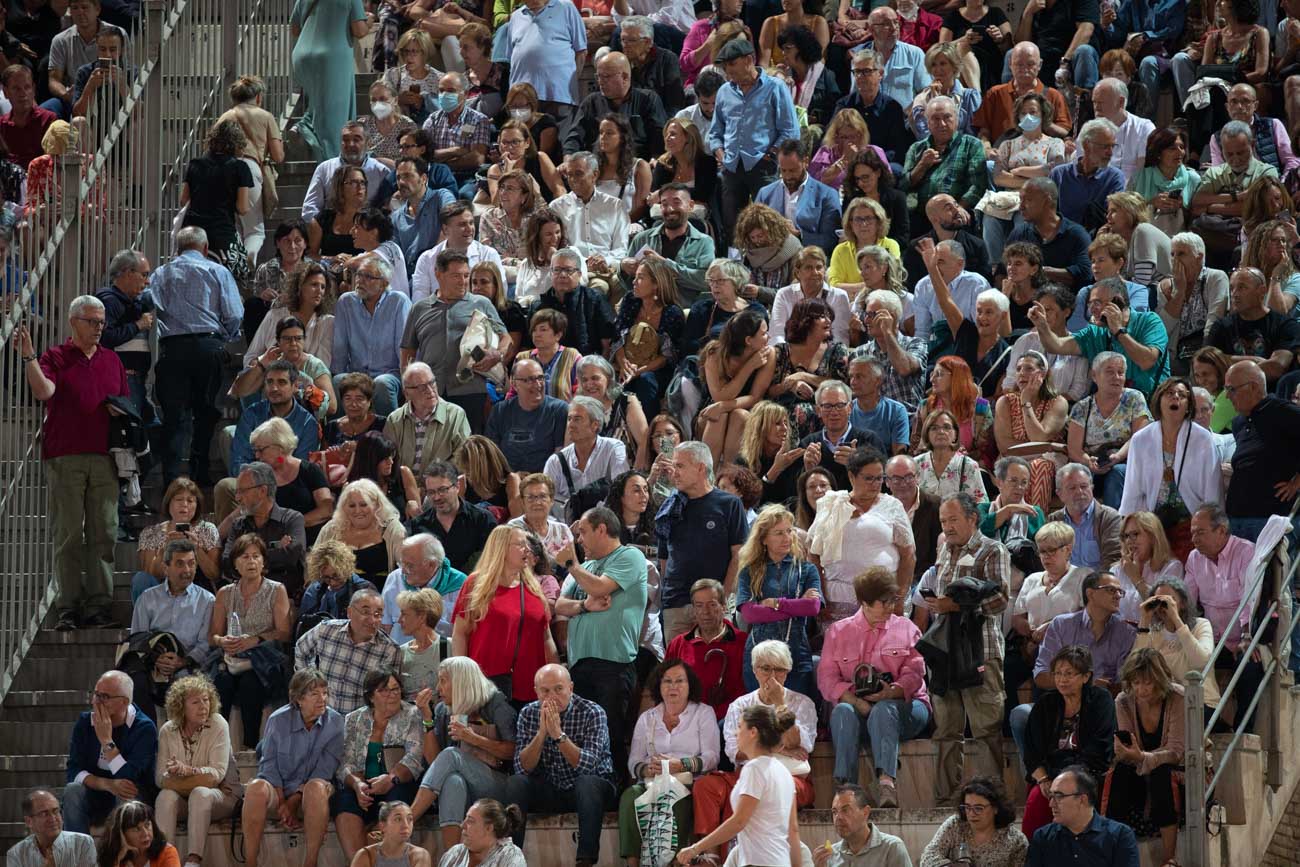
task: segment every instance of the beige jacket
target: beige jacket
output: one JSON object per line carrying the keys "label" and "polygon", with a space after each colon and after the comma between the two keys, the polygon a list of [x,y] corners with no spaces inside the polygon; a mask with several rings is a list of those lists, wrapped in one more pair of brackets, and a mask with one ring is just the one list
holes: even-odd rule
{"label": "beige jacket", "polygon": [[211,775],[222,781],[217,787],[226,795],[237,799],[242,796],[243,787],[234,761],[230,735],[227,722],[220,714],[214,712],[208,724],[200,731],[196,747],[191,758],[187,756],[179,727],[170,720],[162,725],[158,735],[158,752],[155,767],[155,783],[161,789],[166,773],[166,769],[171,759],[194,766],[199,772]]}

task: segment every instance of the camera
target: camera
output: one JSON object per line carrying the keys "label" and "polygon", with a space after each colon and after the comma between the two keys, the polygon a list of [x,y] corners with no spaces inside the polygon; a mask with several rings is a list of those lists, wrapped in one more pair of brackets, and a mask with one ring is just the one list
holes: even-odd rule
{"label": "camera", "polygon": [[853,685],[854,693],[859,699],[879,692],[893,683],[893,676],[887,672],[878,672],[869,663],[862,663],[857,666],[854,672]]}

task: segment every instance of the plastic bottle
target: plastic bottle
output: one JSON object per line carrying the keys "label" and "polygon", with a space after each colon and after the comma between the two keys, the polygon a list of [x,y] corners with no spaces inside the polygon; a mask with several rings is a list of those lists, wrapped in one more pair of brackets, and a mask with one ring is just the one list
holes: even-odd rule
{"label": "plastic bottle", "polygon": [[242,637],[243,634],[239,615],[233,611],[228,614],[227,635],[231,637]]}

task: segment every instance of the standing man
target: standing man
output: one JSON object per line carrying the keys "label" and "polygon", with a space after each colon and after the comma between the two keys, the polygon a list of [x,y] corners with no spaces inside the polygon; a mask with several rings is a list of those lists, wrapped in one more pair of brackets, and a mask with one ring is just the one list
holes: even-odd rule
{"label": "standing man", "polygon": [[[1255,362],[1247,360],[1232,364],[1225,377],[1225,388],[1237,413],[1231,429],[1236,443],[1225,503],[1234,536],[1254,542],[1271,515],[1288,515],[1300,486],[1300,451],[1294,447],[1300,440],[1300,407],[1268,393],[1265,374]],[[1300,652],[1300,648],[1293,641],[1293,652]]]}
{"label": "standing man", "polygon": [[155,389],[164,424],[163,471],[165,485],[180,475],[185,431],[183,423],[188,415],[193,420],[189,462],[190,477],[201,486],[210,486],[209,453],[213,432],[220,417],[218,402],[227,343],[239,339],[244,307],[235,281],[228,268],[208,258],[208,238],[203,228],[192,226],[181,229],[177,236],[178,257],[153,272],[148,289],[156,307],[160,352],[155,379]]}
{"label": "standing man", "polygon": [[590,508],[576,524],[576,533],[587,560],[579,565],[572,542],[556,556],[557,562],[569,571],[556,604],[556,613],[570,618],[568,633],[568,661],[575,693],[600,705],[606,713],[614,765],[618,770],[627,766],[627,745],[631,732],[628,715],[636,685],[636,659],[648,593],[646,557],[638,548],[620,543],[620,520],[607,507]]}
{"label": "standing man", "polygon": [[731,243],[730,233],[740,212],[775,176],[777,164],[775,151],[781,141],[799,138],[799,128],[790,91],[783,83],[768,76],[757,68],[754,47],[747,39],[737,37],[722,47],[714,60],[725,70],[728,83],[719,91],[712,126],[708,134],[707,145],[714,155],[722,174],[721,196],[722,218],[727,244]]}
{"label": "standing man", "polygon": [[885,463],[885,482],[891,495],[900,501],[909,516],[915,542],[916,562],[912,583],[917,581],[935,564],[941,532],[940,503],[937,495],[920,490],[918,469],[914,459],[906,454],[897,454]]}
{"label": "standing man", "polygon": [[53,544],[53,566],[59,585],[57,630],[114,627],[110,614],[113,589],[114,548],[118,525],[116,504],[120,493],[116,470],[109,453],[110,411],[108,398],[129,395],[125,369],[117,355],[98,346],[106,322],[104,305],[92,295],[74,297],[69,310],[71,337],[63,344],[49,349],[38,358],[25,325],[16,330],[26,380],[34,398],[46,405],[42,455],[49,491]]}
{"label": "standing man", "polygon": [[549,457],[564,445],[569,407],[566,402],[545,394],[545,376],[539,361],[525,357],[517,357],[514,363],[511,379],[516,392],[514,397],[501,401],[493,407],[485,434],[499,446],[513,471],[527,473],[542,472]]}
{"label": "standing man", "polygon": [[453,454],[471,436],[471,427],[465,412],[461,407],[439,396],[438,384],[431,368],[423,362],[410,362],[402,373],[402,383],[407,402],[389,415],[384,427],[384,434],[395,444],[397,465],[410,468],[417,479],[422,478],[423,470],[436,462],[450,460]]}
{"label": "standing man", "polygon": [[677,490],[664,501],[656,516],[656,534],[660,546],[661,602],[664,638],[666,644],[692,626],[691,589],[699,579],[708,578],[721,582],[725,596],[735,592],[740,547],[747,538],[748,528],[744,508],[739,498],[716,488],[713,483],[713,458],[707,445],[691,440],[676,447],[673,457],[673,471]]}
{"label": "standing man", "polygon": [[362,256],[355,272],[354,291],[343,294],[336,303],[331,368],[336,393],[344,374],[354,372],[366,373],[375,381],[374,412],[380,416],[388,416],[399,404],[399,347],[411,307],[411,300],[405,294],[392,290],[390,285],[393,268],[381,255]]}
{"label": "standing man", "polygon": [[[419,301],[412,307],[401,338],[401,365],[403,369],[415,359],[425,362],[434,372],[438,393],[464,410],[472,433],[483,433],[484,415],[488,403],[486,374],[500,363],[510,341],[495,306],[486,297],[468,293],[470,268],[468,257],[464,252],[444,250],[437,255],[434,274],[437,284],[437,293]],[[502,342],[494,349],[483,348],[483,357],[476,361],[462,356],[461,342],[470,323],[476,313],[480,314]]]}
{"label": "standing man", "polygon": [[506,56],[510,69],[510,86],[525,83],[532,85],[537,93],[540,110],[564,121],[572,114],[579,96],[578,77],[587,59],[587,43],[586,30],[580,13],[575,5],[561,0],[523,0],[509,17],[504,36]]}
{"label": "standing man", "polygon": [[50,45],[47,85],[51,98],[41,105],[64,120],[71,119],[76,98],[73,84],[79,69],[95,62],[98,57],[97,37],[107,32],[117,34],[125,43],[126,35],[118,26],[100,22],[101,0],[72,0],[67,6],[67,14],[73,24],[55,36]]}
{"label": "standing man", "polygon": [[58,799],[47,789],[33,789],[23,798],[21,806],[28,836],[12,847],[6,854],[6,867],[44,867],[49,864],[88,867],[97,863],[95,840],[86,833],[64,831],[63,814]]}
{"label": "standing man", "polygon": [[109,286],[95,294],[104,305],[106,322],[100,343],[103,347],[114,350],[118,355],[126,371],[132,404],[146,423],[153,419],[146,392],[146,381],[152,362],[147,338],[155,320],[152,301],[141,297],[150,280],[150,263],[144,255],[132,249],[123,249],[113,256],[108,268]]}
{"label": "standing man", "polygon": [[1130,827],[1102,815],[1097,811],[1098,795],[1097,782],[1083,766],[1072,766],[1059,774],[1051,784],[1050,805],[1054,822],[1036,830],[1030,844],[1026,867],[1056,867],[1063,864],[1085,864],[1091,867],[1137,867],[1141,864],[1135,834]]}
{"label": "standing man", "polygon": [[1091,234],[1106,224],[1107,200],[1110,194],[1122,191],[1126,185],[1123,171],[1111,165],[1118,138],[1118,130],[1112,122],[1102,117],[1096,117],[1083,125],[1077,136],[1080,152],[1077,159],[1053,168],[1049,176],[1059,190],[1059,210],[1062,215],[1081,225]]}
{"label": "standing man", "polygon": [[108,671],[97,680],[91,694],[91,709],[81,713],[73,728],[66,765],[66,783],[63,794],[63,808],[67,829],[85,834],[105,818],[119,802],[136,799],[151,802],[157,749],[157,730],[153,722],[133,703],[133,685],[129,676],[119,671]]}
{"label": "standing man", "polygon": [[[573,810],[578,814],[576,867],[593,867],[599,859],[600,833],[605,811],[615,808],[617,797],[606,716],[600,705],[576,695],[568,670],[556,663],[541,667],[534,677],[538,700],[525,706],[519,713],[513,771],[506,784],[506,803],[518,805],[525,815],[530,812],[550,813]],[[522,848],[524,828],[520,828],[514,841]]]}
{"label": "standing man", "polygon": [[[1008,604],[1010,565],[1009,553],[1001,544],[982,535],[978,530],[979,514],[975,501],[965,492],[945,497],[940,506],[940,519],[946,541],[938,555],[935,591],[938,595],[928,601],[933,614],[953,615],[963,610],[946,594],[947,586],[960,577],[995,583],[999,591],[982,602],[975,613],[982,616],[984,661],[981,685],[950,690],[943,695],[931,695],[935,724],[934,738],[938,747],[938,767],[935,786],[936,804],[951,805],[959,795],[961,781],[977,773],[999,779],[1003,766],[1002,736],[1001,731],[1004,712],[1003,656],[1005,649],[1000,615]],[[963,762],[963,733],[968,723],[974,743],[972,762]]]}
{"label": "standing man", "polygon": [[884,94],[904,107],[910,106],[915,95],[930,85],[932,79],[926,68],[924,50],[914,45],[899,41],[900,27],[900,16],[896,10],[888,6],[880,6],[871,10],[867,18],[872,40],[866,43],[867,48],[875,51],[881,60],[882,75],[880,89]]}
{"label": "standing man", "polygon": [[492,123],[485,115],[466,106],[466,94],[469,85],[464,73],[452,71],[444,74],[438,82],[437,107],[424,122],[423,129],[431,135],[435,146],[429,158],[451,168],[457,183],[461,185],[460,196],[467,199],[471,197],[475,174],[486,160],[493,133]]}
{"label": "standing man", "polygon": [[432,187],[428,181],[428,162],[418,157],[403,156],[395,163],[398,195],[404,203],[391,214],[395,240],[402,249],[405,261],[404,265],[408,275],[414,275],[418,259],[436,244],[441,233],[441,210],[456,201],[455,196],[446,190]]}
{"label": "standing man", "polygon": [[818,246],[829,256],[838,242],[836,232],[841,222],[839,192],[809,176],[807,171],[809,157],[799,139],[790,139],[780,143],[777,152],[778,179],[759,190],[754,201],[768,206],[782,214],[805,246]]}

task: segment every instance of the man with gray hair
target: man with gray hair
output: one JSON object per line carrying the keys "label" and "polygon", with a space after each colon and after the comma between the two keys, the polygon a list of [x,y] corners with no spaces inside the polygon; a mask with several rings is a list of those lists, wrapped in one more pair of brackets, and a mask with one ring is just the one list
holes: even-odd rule
{"label": "man with gray hair", "polygon": [[[798,445],[803,449],[803,472],[819,466],[831,473],[839,490],[847,490],[850,486],[847,463],[854,452],[862,448],[871,448],[886,456],[891,453],[884,440],[871,431],[854,426],[851,421],[851,411],[854,399],[850,387],[842,381],[826,378],[814,392],[814,406],[816,414],[822,423],[822,429],[804,437]],[[765,489],[769,480],[764,476]]]}
{"label": "man with gray hair", "polygon": [[150,280],[150,262],[141,252],[127,248],[116,253],[110,261],[108,272],[109,286],[96,292],[96,297],[103,303],[106,322],[99,344],[117,353],[126,370],[132,403],[146,425],[153,421],[154,415],[146,393],[145,384],[152,362],[148,339],[155,320],[153,300],[143,294]]}
{"label": "man with gray hair", "polygon": [[[1227,110],[1229,121],[1239,121],[1248,125],[1252,131],[1257,151],[1260,159],[1275,168],[1281,177],[1300,166],[1300,159],[1294,152],[1286,123],[1278,117],[1261,116],[1258,111],[1260,103],[1256,89],[1250,84],[1242,82],[1232,86],[1227,95]],[[1220,135],[1210,136],[1210,166],[1219,165],[1225,160],[1219,143]]]}
{"label": "man with gray hair", "polygon": [[1205,345],[1215,347],[1228,356],[1232,363],[1249,360],[1255,363],[1272,383],[1292,368],[1295,357],[1300,350],[1300,324],[1293,315],[1269,309],[1270,280],[1256,267],[1242,267],[1234,271],[1229,281],[1231,311],[1212,322],[1205,339]]}
{"label": "man with gray hair", "polygon": [[1026,242],[1039,247],[1043,256],[1042,275],[1044,279],[1072,289],[1090,284],[1093,280],[1089,251],[1091,236],[1079,223],[1062,215],[1059,210],[1059,190],[1055,182],[1048,178],[1039,177],[1027,180],[1021,189],[1020,222],[1006,238],[1007,244]]}
{"label": "man with gray hair", "polygon": [[192,433],[190,437],[189,476],[202,486],[210,485],[209,454],[213,433],[220,416],[218,403],[227,343],[239,339],[244,307],[235,281],[228,268],[208,258],[208,240],[204,229],[192,226],[181,229],[177,236],[178,257],[153,271],[148,288],[156,309],[160,352],[155,377],[155,391],[164,423],[163,478],[165,486],[181,474],[182,450],[186,439],[185,420],[192,417]]}
{"label": "man with gray hair", "polygon": [[[925,118],[930,134],[919,140],[908,149],[898,186],[907,193],[913,236],[930,229],[929,218],[925,210],[925,203],[936,194],[947,193],[953,196],[967,221],[988,187],[988,173],[984,148],[978,138],[959,131],[957,104],[951,97],[936,96],[925,105]],[[894,12],[887,7],[881,7],[870,13]]]}
{"label": "man with gray hair", "polygon": [[439,539],[431,533],[416,533],[407,537],[402,543],[398,567],[388,575],[382,590],[383,614],[381,626],[400,647],[412,638],[403,631],[399,623],[400,611],[397,598],[401,592],[430,589],[438,593],[443,603],[443,614],[435,630],[439,636],[450,640],[452,632],[451,618],[459,592],[466,579],[466,574],[452,566]]}
{"label": "man with gray hair", "polygon": [[265,565],[267,577],[285,584],[291,598],[297,598],[302,587],[306,545],[304,521],[302,512],[277,505],[275,498],[277,487],[274,471],[269,465],[260,461],[254,461],[244,466],[236,479],[235,498],[240,508],[230,513],[219,527],[219,534],[224,543],[221,562],[223,575],[235,575],[232,553],[236,540],[248,533],[256,534],[266,544]]}
{"label": "man with gray hair", "polygon": [[[563,344],[577,348],[584,355],[594,354],[605,355],[613,339],[617,335],[615,314],[606,293],[582,282],[582,254],[576,246],[559,249],[552,257],[551,286],[535,300],[528,309],[529,322],[540,310],[553,310],[563,314],[568,322]],[[605,258],[596,251],[587,258],[588,275],[592,275],[596,265],[604,266]],[[596,190],[594,194],[611,200],[624,224],[624,238],[626,231],[626,215],[620,202]],[[523,338],[524,347],[532,347],[531,333]],[[603,278],[608,289],[610,279]],[[576,195],[572,191],[563,198]],[[551,209],[559,211],[554,202]]]}
{"label": "man with gray hair", "polygon": [[90,710],[81,713],[73,728],[66,765],[66,783],[63,794],[64,825],[69,832],[89,833],[92,825],[100,823],[121,801],[136,800],[151,801],[158,739],[156,725],[133,702],[133,683],[128,675],[120,671],[108,671],[98,678],[90,695]]}
{"label": "man with gray hair", "polygon": [[380,628],[383,611],[383,601],[379,593],[371,589],[362,589],[355,592],[350,601],[345,619],[325,620],[297,639],[294,650],[295,671],[316,667],[324,673],[328,683],[332,707],[345,716],[358,708],[366,706],[363,690],[363,680],[368,672],[381,667],[400,668],[401,653],[391,637]]}
{"label": "man with gray hair", "polygon": [[860,355],[850,359],[848,382],[852,396],[849,411],[849,422],[852,427],[867,433],[889,447],[881,453],[896,455],[908,452],[910,445],[910,421],[907,409],[902,403],[881,393],[886,373],[885,363],[873,357]]}
{"label": "man with gray hair", "polygon": [[594,486],[602,482],[608,483],[629,468],[630,463],[623,441],[599,435],[606,421],[606,412],[601,401],[584,395],[574,396],[569,403],[566,432],[568,444],[547,459],[543,471],[555,484],[552,513],[557,519],[569,521],[574,518],[566,510],[571,498],[579,498],[579,506],[588,505],[580,500],[590,499]]}
{"label": "man with gray hair", "polygon": [[1101,116],[1084,123],[1078,134],[1079,155],[1077,159],[1055,167],[1049,175],[1059,190],[1059,210],[1062,215],[1080,224],[1090,233],[1096,232],[1106,221],[1108,195],[1125,189],[1125,173],[1111,165],[1118,138],[1118,130],[1115,124]]}
{"label": "man with gray hair", "polygon": [[49,493],[54,572],[59,585],[57,630],[67,631],[82,627],[100,628],[111,626],[114,550],[118,526],[116,503],[119,492],[117,473],[109,451],[111,399],[128,397],[127,375],[118,355],[99,346],[106,319],[104,305],[92,295],[74,297],[69,309],[70,338],[63,344],[51,347],[38,357],[25,324],[14,331],[25,376],[33,397],[46,405],[41,451]]}
{"label": "man with gray hair", "polygon": [[897,294],[891,290],[882,289],[869,292],[861,319],[868,338],[867,342],[856,350],[855,357],[867,357],[879,361],[886,370],[881,393],[903,404],[911,414],[924,399],[927,386],[926,371],[928,350],[927,337],[906,335],[900,331],[903,315],[903,305]]}
{"label": "man with gray hair", "polygon": [[427,160],[445,164],[451,169],[458,183],[462,184],[461,198],[470,199],[473,193],[471,188],[474,176],[478,169],[487,159],[493,127],[489,118],[466,105],[468,81],[462,72],[446,72],[439,80],[437,101],[433,106],[425,105],[431,111],[422,128],[433,137],[435,149],[426,155]]}
{"label": "man with gray hair", "polygon": [[[658,47],[654,41],[655,27],[650,18],[638,15],[624,18],[621,23],[621,47],[631,66],[631,82],[633,87],[657,94],[668,114],[675,114],[687,104],[681,75],[680,52],[672,52]],[[619,50],[619,46],[614,46],[614,50]]]}
{"label": "man with gray hair", "polygon": [[1105,78],[1097,82],[1093,89],[1093,104],[1097,117],[1109,120],[1116,128],[1116,146],[1109,165],[1120,169],[1127,184],[1145,164],[1147,139],[1156,127],[1150,119],[1127,112],[1126,107],[1130,92],[1124,82],[1114,78]]}
{"label": "man with gray hair", "polygon": [[393,267],[384,257],[372,252],[358,257],[348,264],[355,265],[353,291],[344,293],[335,304],[331,367],[336,394],[345,373],[364,373],[374,380],[374,412],[380,416],[389,415],[400,404],[399,347],[411,313],[412,303],[408,296],[391,287]]}
{"label": "man with gray hair", "polygon": [[668,117],[658,92],[632,86],[632,67],[626,54],[611,51],[596,61],[596,81],[598,89],[585,97],[575,110],[563,138],[563,149],[566,154],[596,148],[600,122],[608,114],[624,115],[632,129],[631,144],[638,157],[650,159],[662,144],[662,129]]}
{"label": "man with gray hair", "polygon": [[[961,312],[963,317],[973,322],[976,317],[976,298],[991,287],[981,275],[965,270],[965,249],[955,240],[941,241],[937,247],[928,237],[918,240],[918,251],[925,263],[927,249],[938,273],[947,284],[948,293]],[[927,263],[927,273],[917,281],[913,302],[915,334],[933,341],[937,339],[946,343],[956,340],[948,325]]]}
{"label": "man with gray hair", "polygon": [[1120,561],[1122,552],[1120,535],[1123,522],[1117,510],[1095,500],[1092,470],[1083,464],[1071,462],[1057,470],[1055,479],[1057,492],[1064,507],[1047,515],[1047,521],[1062,521],[1071,527],[1075,535],[1070,561],[1071,565],[1099,569]]}
{"label": "man with gray hair", "polygon": [[713,483],[713,460],[709,447],[696,440],[678,445],[673,454],[673,472],[677,490],[664,501],[656,516],[656,536],[659,544],[664,644],[691,628],[693,618],[690,589],[697,579],[706,578],[721,581],[725,594],[735,593],[740,547],[747,538],[748,524],[743,503],[734,495],[717,489]]}
{"label": "man with gray hair", "polygon": [[566,155],[561,172],[571,191],[551,201],[550,208],[559,216],[569,243],[581,253],[589,271],[610,275],[626,255],[629,232],[628,212],[620,199],[596,189],[597,159],[590,151],[582,150]]}
{"label": "man with gray hair", "polygon": [[1238,120],[1231,120],[1217,133],[1223,161],[1205,170],[1191,202],[1191,212],[1194,217],[1193,227],[1203,238],[1209,251],[1209,261],[1217,268],[1229,267],[1228,257],[1239,242],[1244,192],[1262,177],[1278,178],[1278,170],[1256,157],[1254,133],[1250,126]]}

